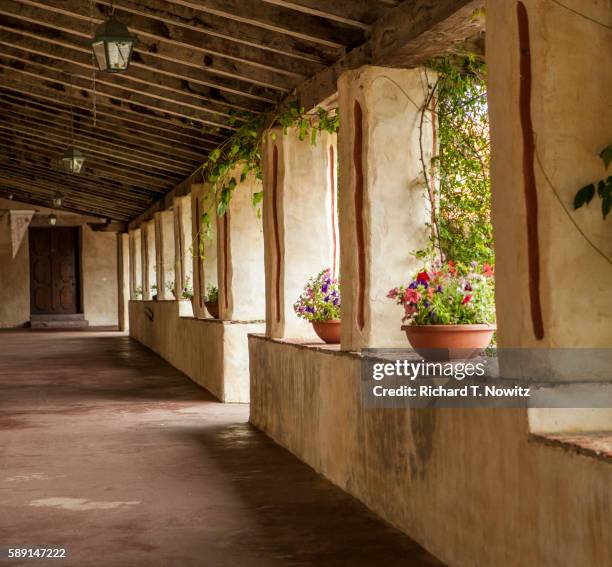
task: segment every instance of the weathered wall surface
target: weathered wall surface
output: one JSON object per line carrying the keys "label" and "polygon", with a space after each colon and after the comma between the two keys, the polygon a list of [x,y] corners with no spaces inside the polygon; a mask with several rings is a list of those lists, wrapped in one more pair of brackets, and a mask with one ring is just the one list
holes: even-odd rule
{"label": "weathered wall surface", "polygon": [[[577,189],[609,175],[597,154],[611,142],[612,118],[609,87],[612,82],[612,59],[608,55],[612,48],[610,30],[553,2],[524,0],[528,22],[529,52],[532,68],[531,109],[535,150],[533,158],[538,206],[540,290],[544,331],[544,340],[536,341],[530,312],[527,223],[523,168],[523,135],[519,111],[520,97],[520,51],[516,2],[487,2],[487,46],[489,103],[492,147],[491,179],[493,200],[493,222],[497,261],[496,269],[498,324],[498,342],[499,346],[590,347],[610,347],[612,343],[612,314],[609,308],[612,279],[612,222],[602,220],[600,200],[596,197],[590,206],[573,212],[573,200]],[[612,14],[609,1],[587,0],[581,1],[564,2],[572,9],[606,25],[612,25]]]}
{"label": "weathered wall surface", "polygon": [[118,298],[116,240],[116,234],[108,232],[94,232],[88,227],[84,225],[82,231],[82,302],[85,319],[89,321],[90,326],[111,326],[118,325]]}
{"label": "weathered wall surface", "polygon": [[[82,216],[55,211],[58,217],[57,226],[81,226],[81,245],[82,305],[85,318],[93,326],[114,326],[118,324],[118,309],[116,233],[95,232],[87,225],[87,221],[95,221],[95,218],[86,219]],[[30,307],[29,242],[26,234],[15,259],[12,258],[7,214],[0,217],[0,327],[11,327],[22,326],[30,321]],[[33,207],[13,201],[0,200],[0,209],[25,210]],[[47,226],[46,217],[49,211],[37,207],[39,213],[34,217],[30,226]]]}
{"label": "weathered wall surface", "polygon": [[223,402],[249,402],[248,333],[264,331],[264,324],[248,324],[228,322],[211,319],[197,319],[179,316],[179,301],[131,301],[129,306],[130,318],[130,335],[158,354]]}
{"label": "weathered wall surface", "polygon": [[[30,320],[29,272],[29,245],[27,233],[14,260],[12,254],[11,238],[8,214],[3,214],[0,218],[0,328],[7,327],[17,327],[25,325]],[[15,207],[14,202],[0,200],[0,209],[17,208],[28,208],[26,207]]]}
{"label": "weathered wall surface", "polygon": [[249,337],[251,376],[251,422],[316,470],[416,540],[449,565],[471,567],[490,566],[587,567],[612,564],[612,543],[609,538],[612,528],[612,471],[609,463],[530,440],[525,410],[363,410],[360,399],[360,363],[358,357],[345,352],[323,352],[253,336]]}
{"label": "weathered wall surface", "polygon": [[412,252],[426,247],[429,216],[420,150],[423,146],[423,163],[430,162],[433,145],[432,121],[426,118],[421,126],[421,107],[428,98],[427,84],[434,78],[422,69],[392,69],[377,67],[365,67],[343,73],[338,82],[340,113],[339,158],[341,270],[343,287],[341,333],[343,350],[357,350],[364,347],[393,348],[405,346],[405,339],[401,330],[401,309],[387,298],[388,290],[407,281],[423,262],[414,258]]}

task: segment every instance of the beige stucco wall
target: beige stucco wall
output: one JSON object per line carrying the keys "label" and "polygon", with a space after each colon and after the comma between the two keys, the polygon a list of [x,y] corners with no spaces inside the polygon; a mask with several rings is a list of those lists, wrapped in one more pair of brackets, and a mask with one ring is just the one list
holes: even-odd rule
{"label": "beige stucco wall", "polygon": [[[86,223],[100,221],[96,218],[89,218],[78,215],[55,211],[58,218],[57,226],[77,226],[81,228],[81,300],[85,318],[91,326],[114,326],[118,324],[118,301],[116,233],[94,232]],[[8,225],[8,215],[3,215],[0,219],[0,327],[13,327],[25,325],[30,319],[30,309],[29,242],[26,234],[15,260],[10,252],[10,235]],[[50,210],[36,207],[39,212],[35,215],[30,226],[47,226],[46,217]],[[32,206],[7,200],[0,200],[0,209],[26,210]]]}
{"label": "beige stucco wall", "polygon": [[[0,328],[24,326],[29,320],[30,306],[29,277],[29,246],[28,235],[26,234],[14,260],[12,254],[11,238],[8,211],[4,214],[0,213]],[[29,207],[16,207],[12,201],[0,200],[0,209],[18,208],[25,209]]]}
{"label": "beige stucco wall", "polygon": [[179,301],[131,301],[129,309],[130,313],[130,335],[161,356],[219,399],[226,402],[249,402],[249,378],[247,334],[255,332],[263,332],[264,325],[260,323],[239,323],[179,316]]}
{"label": "beige stucco wall", "polygon": [[253,336],[249,338],[251,374],[251,422],[316,470],[410,536],[449,565],[471,567],[558,567],[562,565],[585,567],[612,564],[612,469],[608,462],[546,445],[530,437],[526,411],[510,409],[381,410],[363,409],[360,398],[360,363],[357,355],[339,352],[324,352]]}
{"label": "beige stucco wall", "polygon": [[[426,247],[429,216],[420,147],[423,146],[423,162],[430,163],[433,146],[432,120],[427,116],[422,125],[422,136],[419,140],[421,108],[428,96],[427,86],[435,77],[421,69],[394,69],[368,66],[343,73],[338,82],[340,116],[339,149],[340,223],[342,297],[342,349],[355,350],[365,347],[402,347],[406,341],[401,329],[402,310],[386,297],[389,289],[406,283],[422,265],[422,261],[414,258],[412,252]],[[363,205],[359,216],[356,208],[357,166],[355,159],[356,141],[355,106],[357,102],[362,109],[362,145]],[[363,227],[364,291],[363,321],[359,322],[359,262],[357,229],[359,218]]]}
{"label": "beige stucco wall", "polygon": [[[519,110],[519,50],[515,2],[488,1],[487,6],[487,45],[489,104],[492,146],[491,178],[493,199],[493,220],[497,259],[496,271],[498,323],[498,343],[502,346],[543,346],[612,347],[612,313],[609,307],[612,281],[612,221],[602,219],[600,199],[596,197],[590,206],[573,212],[573,200],[577,189],[609,175],[597,154],[612,141],[612,108],[610,94],[612,79],[612,36],[609,30],[552,2],[524,0],[529,20],[533,82],[531,104],[536,153],[534,163],[539,204],[538,216],[541,262],[541,295],[545,339],[536,342],[531,324],[528,291],[526,224],[522,158],[523,147]],[[596,0],[564,2],[571,8],[607,25],[612,25],[611,2]],[[602,250],[604,258],[582,237],[573,220],[591,242]]]}

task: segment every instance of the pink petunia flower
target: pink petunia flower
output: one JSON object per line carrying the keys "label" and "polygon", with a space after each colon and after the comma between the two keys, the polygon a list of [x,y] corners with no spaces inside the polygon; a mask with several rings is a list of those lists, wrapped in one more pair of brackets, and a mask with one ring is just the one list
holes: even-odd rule
{"label": "pink petunia flower", "polygon": [[414,289],[407,289],[404,294],[403,298],[404,302],[409,303],[415,304],[422,298],[421,293]]}

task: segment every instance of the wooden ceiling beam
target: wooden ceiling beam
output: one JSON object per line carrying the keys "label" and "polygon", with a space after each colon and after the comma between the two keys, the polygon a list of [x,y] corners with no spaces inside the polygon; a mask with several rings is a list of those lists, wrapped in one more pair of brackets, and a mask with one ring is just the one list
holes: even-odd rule
{"label": "wooden ceiling beam", "polygon": [[[172,166],[156,164],[154,161],[141,159],[127,155],[118,154],[108,149],[102,149],[94,144],[81,142],[73,144],[84,152],[87,155],[96,155],[112,161],[118,165],[135,168],[140,171],[146,171],[151,175],[159,176],[169,179],[174,179],[174,175],[179,176],[184,175],[184,168],[180,168]],[[10,123],[0,122],[0,130],[16,133],[22,136],[48,141],[58,148],[61,148],[60,153],[66,148],[72,145],[70,137],[65,135],[56,135],[41,131],[41,129],[24,126],[20,126]]]}
{"label": "wooden ceiling beam", "polygon": [[[219,90],[216,86],[204,80],[198,68],[173,63],[147,55],[136,53],[132,60],[129,73],[121,75],[124,79],[143,84],[152,85],[173,92],[179,91],[223,108],[249,112],[257,112],[269,107],[274,99],[269,100],[249,94],[245,97],[243,93],[238,95]],[[41,53],[88,64],[90,71],[92,67],[91,54],[91,47],[85,39],[77,38],[49,28],[41,28],[36,31],[13,28],[0,23],[1,37],[4,43],[35,53]]]}
{"label": "wooden ceiling beam", "polygon": [[[221,139],[216,141],[207,141],[179,132],[175,129],[164,130],[152,125],[125,116],[118,112],[114,113],[107,112],[104,107],[97,107],[95,114],[95,124],[101,123],[108,125],[112,128],[128,132],[136,136],[150,136],[158,140],[164,140],[169,143],[171,147],[180,147],[185,150],[199,150],[199,155],[205,155],[209,149],[213,149],[220,143]],[[46,96],[45,91],[19,83],[3,81],[0,84],[0,95],[4,97],[11,97],[26,105],[32,105],[55,112],[66,113],[70,116],[70,101],[64,98],[58,99],[55,91],[48,91],[52,96]],[[74,102],[73,107],[75,120],[91,121],[93,128],[94,124],[94,113],[92,108],[80,106]]]}
{"label": "wooden ceiling beam", "polygon": [[[241,73],[237,62],[226,62],[220,58],[213,58],[200,49],[206,40],[199,34],[192,32],[193,37],[191,43],[172,39],[165,23],[147,21],[137,28],[131,25],[128,28],[140,38],[134,49],[134,57],[137,61],[139,56],[160,59],[196,68],[202,77],[213,87],[236,94],[255,95],[267,100],[277,100],[285,92],[301,80],[258,68],[243,69]],[[89,18],[88,5],[79,0],[63,0],[61,8],[54,0],[35,1],[31,0],[4,0],[0,6],[0,15],[10,18],[8,25],[15,29],[28,29],[31,25],[48,27],[51,33],[59,32],[80,38],[86,46],[91,40],[96,26],[107,18],[96,11],[97,17]],[[185,36],[185,31],[180,31],[174,36],[181,37]],[[139,20],[136,15],[129,18]],[[30,25],[24,26],[23,21]]]}
{"label": "wooden ceiling beam", "polygon": [[262,0],[264,3],[331,20],[362,29],[367,32],[371,28],[371,24],[384,15],[390,6],[370,0],[335,0],[332,2],[322,2],[319,0]]}
{"label": "wooden ceiling beam", "polygon": [[267,6],[259,0],[167,0],[168,3],[198,11],[207,14],[208,18],[222,18],[238,25],[242,24],[258,27],[265,30],[291,36],[309,42],[329,47],[341,49],[354,46],[362,42],[364,38],[363,31],[343,23],[307,14],[296,14],[295,11],[287,10],[277,6],[273,7]]}
{"label": "wooden ceiling beam", "polygon": [[[138,209],[150,203],[150,199],[141,198],[137,199],[133,195],[120,193],[116,190],[103,188],[101,189],[99,184],[95,185],[84,183],[80,175],[78,181],[69,179],[71,176],[34,167],[23,166],[12,161],[8,160],[0,160],[0,169],[6,174],[20,175],[31,180],[45,180],[63,187],[61,191],[63,195],[72,195],[75,199],[80,195],[88,196],[94,199],[101,199],[106,202],[110,201],[115,203],[119,208],[124,207],[131,209]],[[121,196],[121,201],[116,200]]]}
{"label": "wooden ceiling beam", "polygon": [[[172,77],[161,76],[153,71],[144,73],[138,66],[133,66],[128,74],[109,74],[105,75],[97,74],[96,79],[98,83],[120,86],[124,88],[138,88],[147,92],[152,88],[170,97],[174,101],[178,95],[193,103],[204,104],[213,112],[223,116],[235,115],[236,111],[247,112],[257,112],[265,109],[263,105],[253,106],[237,105],[221,101],[194,91],[185,85],[183,80]],[[80,48],[72,49],[57,45],[52,42],[41,41],[13,33],[8,33],[0,25],[0,44],[14,50],[16,54],[27,53],[35,60],[43,58],[49,61],[60,62],[74,66],[73,74],[80,74],[91,80],[92,76],[91,54]]]}
{"label": "wooden ceiling beam", "polygon": [[[138,92],[127,92],[121,95],[104,90],[97,84],[94,92],[90,81],[73,76],[72,79],[74,91],[86,92],[91,96],[95,95],[97,100],[108,100],[110,105],[124,104],[128,105],[135,104],[143,108],[193,122],[198,122],[211,128],[228,131],[227,135],[231,135],[237,128],[221,121],[211,120],[203,108],[186,109],[185,105],[179,106],[158,100],[153,104],[148,99],[147,95],[143,95]],[[66,95],[70,97],[70,82],[67,74],[41,64],[29,62],[19,61],[19,65],[14,64],[15,58],[0,57],[0,69],[10,77],[15,78],[15,73],[29,77],[33,82],[50,81],[55,85],[61,85]]]}
{"label": "wooden ceiling beam", "polygon": [[[164,105],[169,104],[169,108],[180,110],[186,109],[190,112],[194,112],[215,120],[219,117],[223,120],[232,116],[228,111],[214,110],[194,100],[186,101],[184,93],[175,94],[171,97],[166,94],[162,95],[155,92],[151,86],[143,90],[142,86],[138,89],[131,85],[129,81],[122,81],[121,76],[113,75],[114,80],[106,80],[104,76],[96,78],[96,94],[120,100],[125,100],[105,90],[100,89],[100,85],[127,92],[127,97],[135,95],[153,99],[153,101],[148,101],[151,108],[157,108],[160,100]],[[5,64],[11,66],[15,60],[28,66],[41,68],[52,73],[71,77],[75,88],[79,88],[79,84],[91,85],[91,67],[68,62],[49,56],[34,55],[4,44],[0,39],[0,60],[4,60]],[[207,122],[207,124],[217,127],[228,127],[225,122]],[[238,122],[245,120],[237,117]],[[180,114],[184,116],[191,117],[187,114]]]}
{"label": "wooden ceiling beam", "polygon": [[[82,190],[78,192],[64,188],[61,192],[63,196],[63,204],[76,203],[97,207],[103,207],[108,210],[125,215],[133,215],[139,211],[141,207],[132,205],[120,204],[116,198],[105,197],[98,197]],[[48,200],[48,207],[55,208],[52,203],[53,195],[60,190],[50,189],[58,186],[54,181],[38,174],[34,176],[25,172],[21,172],[15,173],[7,169],[0,168],[0,172],[5,182],[10,181],[21,183],[27,186],[32,185],[40,187],[49,187]],[[58,185],[64,187],[63,184]]]}
{"label": "wooden ceiling beam", "polygon": [[[101,147],[116,149],[136,158],[141,159],[143,163],[159,164],[161,166],[168,166],[172,169],[179,172],[197,167],[198,163],[191,161],[176,161],[160,155],[154,155],[125,144],[117,144],[113,138],[107,139],[94,132],[88,132],[83,136],[81,130],[74,128],[74,135],[75,145],[84,150],[88,147],[96,148]],[[69,132],[70,126],[69,122],[59,127],[53,123],[39,118],[35,120],[30,117],[15,113],[0,115],[0,123],[39,130],[44,133],[48,133],[50,139],[61,139],[67,147],[71,143]]]}
{"label": "wooden ceiling beam", "polygon": [[[8,187],[18,190],[27,196],[33,196],[37,204],[44,207],[50,208],[50,195],[61,188],[54,186],[47,186],[39,183],[12,179],[5,179],[2,184],[4,190]],[[121,213],[112,208],[96,205],[84,205],[81,207],[67,205],[61,208],[67,211],[75,211],[92,216],[99,216],[123,221],[129,219],[128,213]]]}
{"label": "wooden ceiling beam", "polygon": [[[141,183],[142,187],[154,192],[162,194],[175,184],[177,178],[168,178],[161,175],[153,174],[123,166],[119,167],[113,162],[109,162],[95,155],[86,156],[85,168],[95,176],[97,170],[108,173],[108,175],[129,181]],[[9,130],[0,140],[0,146],[14,148],[24,146],[36,148],[36,152],[47,157],[57,164],[63,150],[55,145],[39,139],[27,137]]]}
{"label": "wooden ceiling beam", "polygon": [[23,155],[17,155],[8,148],[0,146],[0,162],[6,167],[11,167],[34,173],[46,175],[56,179],[58,183],[62,183],[77,190],[84,186],[96,191],[100,191],[104,194],[115,197],[119,194],[128,201],[136,204],[149,203],[159,194],[145,188],[132,186],[104,176],[92,176],[85,169],[77,176],[72,176],[49,165],[48,159],[43,156],[29,153]]}
{"label": "wooden ceiling beam", "polygon": [[[159,138],[149,137],[141,131],[137,132],[127,130],[119,125],[108,122],[98,117],[94,128],[93,120],[88,117],[74,113],[74,126],[75,130],[105,139],[109,138],[119,140],[127,144],[141,147],[144,145],[149,148],[151,154],[180,156],[185,160],[199,162],[204,159],[205,152],[197,153],[184,148],[175,143],[165,144],[159,141],[164,137]],[[51,121],[68,129],[70,122],[70,112],[61,108],[51,108],[36,104],[31,100],[26,100],[11,96],[0,91],[0,107],[4,106],[7,110],[25,118]],[[211,149],[215,147],[211,145]]]}
{"label": "wooden ceiling beam", "polygon": [[[173,134],[182,136],[186,141],[192,140],[193,147],[197,148],[198,144],[211,143],[217,145],[222,142],[225,138],[216,133],[192,126],[177,120],[147,113],[142,113],[134,109],[140,107],[136,105],[113,105],[104,98],[96,103],[95,111],[99,114],[109,116],[127,123],[143,127],[153,126],[161,131],[168,130],[168,139],[171,139]],[[0,89],[6,89],[43,99],[54,104],[60,104],[70,106],[70,98],[66,96],[66,87],[52,82],[44,85],[24,82],[22,77],[0,72]],[[75,111],[82,110],[94,114],[94,101],[88,92],[79,91],[74,92],[73,105]]]}
{"label": "wooden ceiling beam", "polygon": [[[149,144],[144,144],[140,138],[125,138],[119,133],[102,129],[98,125],[96,129],[82,127],[77,117],[74,122],[74,131],[76,136],[85,136],[104,144],[114,145],[135,154],[161,160],[166,160],[172,163],[186,167],[196,167],[203,158],[197,155],[181,158],[180,152],[173,151],[170,146],[163,149],[157,148]],[[54,132],[67,132],[70,128],[70,117],[59,114],[37,112],[10,102],[0,97],[0,107],[11,113],[9,119],[15,119],[32,124],[40,125]]]}
{"label": "wooden ceiling beam", "polygon": [[305,82],[285,101],[297,100],[300,105],[309,110],[337,92],[337,80],[344,71],[367,65],[407,68],[415,67],[424,63],[433,57],[445,53],[455,45],[484,28],[484,22],[474,14],[484,6],[484,0],[407,0],[390,11],[372,26],[369,40]]}

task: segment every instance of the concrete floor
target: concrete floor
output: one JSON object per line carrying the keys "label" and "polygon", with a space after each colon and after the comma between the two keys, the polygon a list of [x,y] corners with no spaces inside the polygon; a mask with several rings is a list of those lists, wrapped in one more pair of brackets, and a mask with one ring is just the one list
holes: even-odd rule
{"label": "concrete floor", "polygon": [[405,566],[440,565],[413,542],[366,510],[359,502],[342,492],[248,424],[248,406],[221,404],[175,369],[137,343],[114,332],[0,332],[0,545],[67,545],[71,557],[65,561],[13,562],[9,564],[104,566],[307,566]]}

